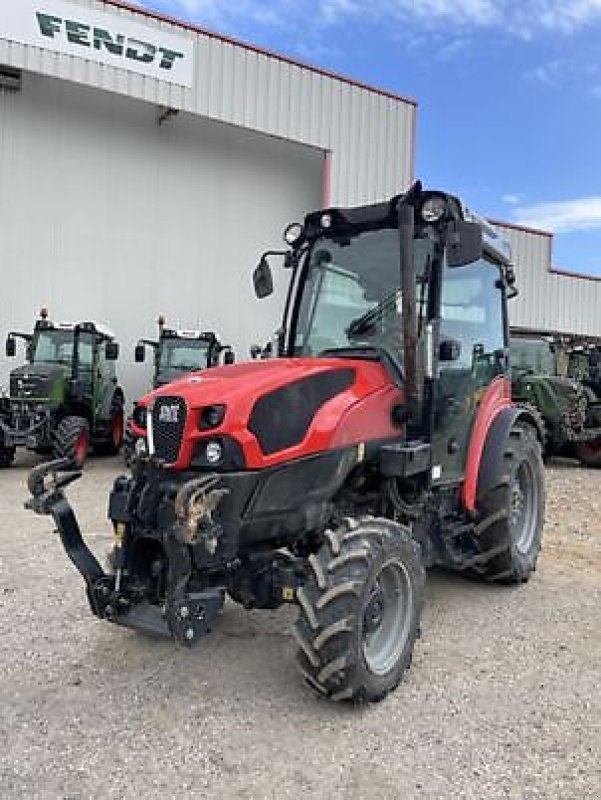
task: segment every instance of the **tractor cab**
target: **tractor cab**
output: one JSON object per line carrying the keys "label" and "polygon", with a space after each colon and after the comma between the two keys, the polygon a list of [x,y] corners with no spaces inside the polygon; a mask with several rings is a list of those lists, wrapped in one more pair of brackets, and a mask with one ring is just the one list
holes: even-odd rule
{"label": "tractor cab", "polygon": [[[415,188],[415,205],[400,205],[398,199],[374,206],[347,210],[332,209],[308,216],[303,226],[289,226],[284,237],[292,248],[281,254],[293,272],[278,348],[279,356],[329,358],[379,363],[387,370],[391,383],[399,389],[393,414],[401,428],[406,428],[408,442],[395,446],[401,460],[420,457],[422,464],[431,461],[431,479],[435,482],[463,479],[467,464],[469,436],[475,414],[485,391],[493,384],[500,397],[508,397],[508,342],[505,299],[514,292],[514,277],[508,245],[488,223],[472,214],[456,197]],[[268,258],[277,254],[272,251],[264,255],[254,274],[257,296],[266,296],[273,283]]]}
{"label": "tractor cab", "polygon": [[198,330],[186,330],[167,327],[165,319],[162,315],[158,320],[158,340],[140,339],[135,349],[135,362],[144,363],[146,347],[150,347],[153,352],[153,389],[163,386],[191,372],[203,370],[221,364],[232,364],[235,360],[232,348],[227,345],[222,345],[214,332],[202,332]]}
{"label": "tractor cab", "polygon": [[6,342],[6,356],[16,357],[18,338],[26,343],[26,364],[13,370],[10,375],[10,396],[4,402],[0,416],[0,459],[10,464],[17,448],[22,446],[40,453],[68,455],[81,465],[91,442],[99,448],[118,449],[123,435],[122,405],[123,394],[117,383],[114,365],[120,351],[113,334],[106,326],[95,322],[63,323],[50,321],[47,309],[42,309],[31,333],[9,332]]}

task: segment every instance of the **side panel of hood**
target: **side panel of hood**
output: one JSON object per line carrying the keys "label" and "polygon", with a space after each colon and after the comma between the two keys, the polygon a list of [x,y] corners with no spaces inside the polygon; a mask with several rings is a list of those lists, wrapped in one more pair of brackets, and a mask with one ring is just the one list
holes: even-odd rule
{"label": "side panel of hood", "polygon": [[41,399],[50,398],[54,401],[60,402],[62,398],[62,387],[69,374],[69,368],[53,363],[40,362],[35,364],[27,364],[13,370],[10,375],[10,396],[22,399]]}
{"label": "side panel of hood", "polygon": [[[247,468],[263,468],[337,447],[374,439],[398,436],[400,431],[391,424],[391,405],[401,400],[401,393],[392,383],[387,371],[377,362],[349,359],[275,359],[216,368],[192,375],[149,394],[142,401],[145,406],[156,398],[177,396],[184,399],[188,410],[184,438],[176,468],[183,469],[188,466],[196,445],[200,439],[224,435],[234,438],[243,447]],[[198,430],[199,409],[212,404],[226,405],[226,413],[222,425],[209,432]],[[371,403],[365,401],[372,396],[378,399]]]}

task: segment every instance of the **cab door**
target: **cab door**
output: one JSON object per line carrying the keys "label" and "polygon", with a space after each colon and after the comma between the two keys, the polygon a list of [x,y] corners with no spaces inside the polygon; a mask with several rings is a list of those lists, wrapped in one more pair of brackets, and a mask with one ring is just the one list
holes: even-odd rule
{"label": "cab door", "polygon": [[94,372],[93,405],[94,418],[95,424],[99,421],[107,421],[110,417],[112,400],[116,382],[114,362],[106,360],[105,351],[106,341],[97,337],[94,350]]}
{"label": "cab door", "polygon": [[438,484],[460,482],[464,476],[471,431],[476,411],[489,385],[496,377],[508,374],[508,348],[504,282],[499,265],[483,257],[477,262],[458,268],[445,268],[442,281],[440,341],[448,340],[454,344],[456,359],[439,362],[434,410],[433,449],[433,481]]}

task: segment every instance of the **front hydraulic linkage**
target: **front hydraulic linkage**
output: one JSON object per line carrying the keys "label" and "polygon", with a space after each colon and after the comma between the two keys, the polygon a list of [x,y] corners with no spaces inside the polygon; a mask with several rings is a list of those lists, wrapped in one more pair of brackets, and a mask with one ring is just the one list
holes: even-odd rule
{"label": "front hydraulic linkage", "polygon": [[[26,508],[38,514],[52,516],[66,553],[85,581],[89,600],[93,611],[98,617],[104,617],[110,591],[109,579],[95,557],[84,542],[76,517],[63,491],[69,485],[82,476],[81,470],[72,470],[72,463],[67,458],[46,463],[32,469],[27,482],[28,488],[32,496],[25,504]],[[107,603],[100,601],[102,596],[107,597]]]}

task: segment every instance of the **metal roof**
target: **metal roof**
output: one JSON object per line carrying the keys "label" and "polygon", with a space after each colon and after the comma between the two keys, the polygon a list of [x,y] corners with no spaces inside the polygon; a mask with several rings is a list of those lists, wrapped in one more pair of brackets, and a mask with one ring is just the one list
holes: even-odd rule
{"label": "metal roof", "polygon": [[[57,43],[39,35],[32,45],[9,39],[9,33],[0,26],[0,63],[39,74],[138,99],[156,107],[156,121],[165,109],[186,112],[312,147],[324,153],[324,205],[351,205],[374,202],[404,190],[412,183],[416,111],[416,102],[307,64],[117,0],[70,0],[69,7],[80,7],[89,21],[89,15],[110,16],[148,29],[148,35],[184,35],[192,43],[190,85],[179,85],[162,75],[141,74],[132,62],[116,59],[102,51],[106,63],[98,63],[98,49],[88,48],[88,53],[57,52]],[[25,14],[21,5],[4,7],[5,19]],[[44,7],[50,15],[62,0],[44,0]],[[172,116],[165,124],[177,126],[177,119]]]}
{"label": "metal roof", "polygon": [[183,30],[193,31],[248,50],[313,72],[320,75],[347,83],[352,86],[396,100],[418,106],[416,99],[379,87],[364,82],[359,80],[271,50],[212,30],[192,22],[179,19],[139,5],[118,0],[100,0],[107,5],[115,6],[140,15],[176,26]]}

